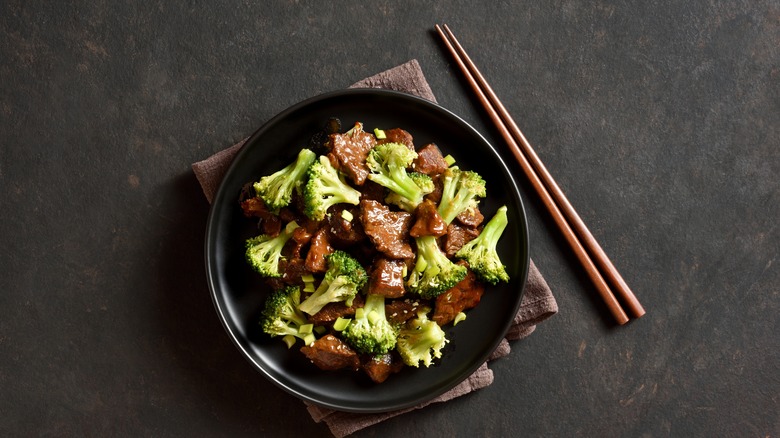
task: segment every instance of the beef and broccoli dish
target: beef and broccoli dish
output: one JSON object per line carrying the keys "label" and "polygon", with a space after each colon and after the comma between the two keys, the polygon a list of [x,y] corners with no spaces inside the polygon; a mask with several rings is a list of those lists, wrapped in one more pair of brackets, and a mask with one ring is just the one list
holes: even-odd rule
{"label": "beef and broccoli dish", "polygon": [[456,161],[432,143],[417,147],[411,134],[402,128],[365,130],[359,121],[344,132],[338,119],[331,119],[288,166],[246,184],[238,201],[245,217],[258,222],[258,234],[245,242],[246,261],[269,287],[260,323],[265,334],[282,339],[290,349],[301,344],[300,352],[322,371],[346,369],[365,372],[374,382],[382,382],[405,367],[429,366],[442,356],[448,341],[444,327],[466,320],[466,311],[477,306],[487,287],[510,279],[498,255],[496,246],[508,222],[506,205],[497,209],[488,221],[480,209],[481,200],[487,196],[485,180],[477,172],[460,168]]}

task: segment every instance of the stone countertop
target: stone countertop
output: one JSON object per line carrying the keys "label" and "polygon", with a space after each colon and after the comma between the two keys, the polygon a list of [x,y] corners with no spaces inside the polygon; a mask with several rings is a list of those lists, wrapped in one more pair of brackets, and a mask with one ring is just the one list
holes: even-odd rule
{"label": "stone countertop", "polygon": [[328,436],[328,427],[310,420],[301,402],[270,384],[243,359],[220,326],[207,289],[203,259],[203,243],[208,207],[189,166],[245,137],[281,110],[310,96],[337,89],[411,59],[418,60],[440,104],[465,118],[497,145],[500,141],[433,32],[434,23],[448,23],[482,70],[571,201],[647,309],[646,317],[616,328],[583,271],[526,182],[522,181],[532,240],[530,253],[555,293],[561,311],[494,364],[495,384],[468,396],[392,419],[353,436],[459,436],[780,436],[780,271],[778,267],[780,190],[780,7],[775,1],[690,3],[668,1],[530,2],[265,2],[197,1],[176,5],[160,2],[36,2],[9,0],[0,5],[0,184],[1,307],[6,311],[0,322],[0,434],[8,436]]}

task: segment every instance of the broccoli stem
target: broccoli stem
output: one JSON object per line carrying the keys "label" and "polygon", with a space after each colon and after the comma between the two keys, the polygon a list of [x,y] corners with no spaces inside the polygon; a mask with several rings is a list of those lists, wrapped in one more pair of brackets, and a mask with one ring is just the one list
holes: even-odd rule
{"label": "broccoli stem", "polygon": [[366,163],[370,171],[368,178],[406,199],[414,206],[420,203],[424,194],[422,190],[406,170],[418,154],[401,143],[386,143],[376,146],[369,154]]}
{"label": "broccoli stem", "polygon": [[501,206],[491,220],[487,223],[478,237],[483,243],[482,243],[489,252],[496,252],[497,244],[508,223],[507,212],[507,206]]}
{"label": "broccoli stem", "polygon": [[434,298],[461,281],[467,273],[466,267],[453,263],[440,249],[435,236],[414,237],[417,245],[417,257],[415,266],[407,281],[407,285],[410,290],[418,294],[423,298],[428,299]]}
{"label": "broccoli stem", "polygon": [[[381,295],[375,294],[368,294],[367,293],[363,310],[366,314],[366,317],[379,320],[380,319],[386,319],[385,310],[385,297]],[[375,316],[371,317],[372,313]]]}
{"label": "broccoli stem", "polygon": [[421,190],[414,181],[408,174],[405,169],[398,166],[391,166],[391,174],[394,187],[392,190],[410,200],[414,202],[421,193]]}
{"label": "broccoli stem", "polygon": [[[301,303],[300,309],[308,314],[312,315],[317,313],[326,305],[332,302],[345,301],[345,299],[341,299],[338,293],[340,289],[349,287],[347,283],[349,281],[344,277],[338,277],[331,282],[325,281],[316,289],[314,293]],[[348,305],[352,303],[347,303]]]}
{"label": "broccoli stem", "polygon": [[494,285],[501,281],[508,281],[509,277],[503,265],[497,252],[497,244],[502,234],[508,223],[507,212],[507,206],[501,206],[485,226],[479,236],[468,242],[456,253],[456,257],[467,261],[472,271],[482,280]]}
{"label": "broccoli stem", "polygon": [[420,272],[426,271],[432,276],[436,276],[440,271],[439,266],[443,263],[451,261],[439,250],[436,240],[434,236],[422,236],[415,239],[417,243],[418,255],[415,267],[415,271]]}
{"label": "broccoli stem", "polygon": [[478,202],[478,198],[482,198],[486,196],[485,183],[480,175],[472,171],[462,171],[456,165],[446,172],[443,180],[442,195],[439,205],[439,213],[444,221],[448,224],[452,222],[460,213],[472,206],[476,206]]}

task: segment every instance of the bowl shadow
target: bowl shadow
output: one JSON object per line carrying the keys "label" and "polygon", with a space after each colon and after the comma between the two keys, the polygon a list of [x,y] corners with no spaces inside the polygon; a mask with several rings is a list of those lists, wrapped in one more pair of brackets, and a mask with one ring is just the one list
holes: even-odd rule
{"label": "bowl shadow", "polygon": [[[172,372],[188,374],[183,381],[192,382],[197,388],[188,388],[187,393],[197,395],[200,399],[188,401],[233,430],[263,435],[269,432],[289,429],[289,412],[299,412],[305,416],[305,406],[301,401],[285,393],[269,382],[241,355],[228,336],[218,317],[207,285],[204,257],[204,242],[209,206],[194,175],[186,173],[176,177],[164,186],[166,205],[165,210],[171,231],[159,243],[161,249],[158,263],[159,289],[157,293],[159,330],[170,343],[169,356],[174,358],[170,365],[177,368]],[[322,436],[328,429],[311,421],[310,426],[304,421],[295,428],[298,432]]]}

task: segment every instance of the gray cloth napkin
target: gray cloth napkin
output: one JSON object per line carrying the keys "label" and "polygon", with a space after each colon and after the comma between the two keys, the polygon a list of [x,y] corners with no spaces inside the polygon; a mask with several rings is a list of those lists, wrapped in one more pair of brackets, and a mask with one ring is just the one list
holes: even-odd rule
{"label": "gray cloth napkin", "polygon": [[[482,364],[472,375],[449,391],[420,405],[401,410],[377,414],[359,414],[336,411],[307,403],[307,410],[316,422],[325,422],[335,436],[341,438],[364,428],[396,416],[431,404],[450,400],[488,386],[493,382],[493,372],[488,367],[488,362],[509,354],[510,350],[509,341],[515,341],[526,337],[532,333],[538,324],[555,314],[558,310],[557,304],[552,292],[532,260],[520,309],[505,337],[486,363]],[[408,62],[353,84],[350,88],[382,88],[400,91],[417,95],[435,102],[435,98],[416,59]],[[203,190],[206,199],[211,203],[221,180],[233,159],[246,140],[246,139],[191,166]]]}

